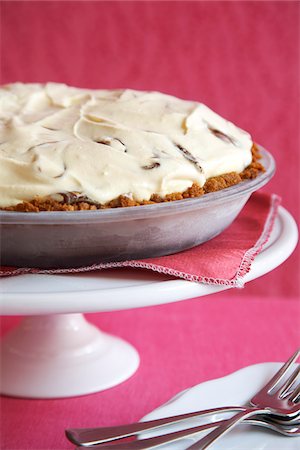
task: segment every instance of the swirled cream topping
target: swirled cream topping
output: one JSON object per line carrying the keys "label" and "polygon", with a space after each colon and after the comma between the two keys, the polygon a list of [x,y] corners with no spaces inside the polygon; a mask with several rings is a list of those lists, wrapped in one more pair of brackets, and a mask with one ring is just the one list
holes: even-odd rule
{"label": "swirled cream topping", "polygon": [[13,206],[23,201],[29,201],[37,196],[43,197],[59,193],[77,192],[97,203],[103,204],[122,195],[129,195],[136,201],[148,200],[155,193],[163,197],[168,194],[184,191],[194,183],[203,186],[207,178],[234,171],[239,173],[250,164],[252,141],[250,135],[218,115],[203,104],[184,100],[156,92],[144,92],[132,90],[91,90],[75,88],[61,84],[49,83],[45,85],[16,83],[0,88],[0,207]]}

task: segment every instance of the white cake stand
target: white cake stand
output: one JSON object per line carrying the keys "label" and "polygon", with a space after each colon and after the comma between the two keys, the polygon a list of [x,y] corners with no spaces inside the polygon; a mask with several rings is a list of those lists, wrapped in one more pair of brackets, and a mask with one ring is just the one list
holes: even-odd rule
{"label": "white cake stand", "polygon": [[[229,288],[225,286],[212,286],[185,281],[150,272],[127,269],[113,269],[95,273],[67,275],[24,275],[1,280],[1,295],[0,310],[2,315],[27,315],[20,325],[8,333],[2,341],[1,356],[1,393],[7,395],[34,398],[52,398],[76,396],[100,391],[116,385],[130,377],[136,370],[139,364],[138,352],[128,343],[116,337],[104,333],[86,321],[82,313],[111,311],[167,303],[212,294]],[[281,206],[268,246],[255,260],[250,271],[245,278],[246,283],[263,275],[277,267],[288,258],[296,246],[298,237],[297,227],[293,217]]]}

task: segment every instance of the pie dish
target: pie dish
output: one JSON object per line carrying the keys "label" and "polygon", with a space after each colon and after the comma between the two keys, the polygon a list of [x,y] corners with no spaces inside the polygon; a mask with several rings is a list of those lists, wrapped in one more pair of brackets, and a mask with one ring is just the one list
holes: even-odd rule
{"label": "pie dish", "polygon": [[75,88],[56,83],[38,84],[15,83],[0,88],[0,207],[1,229],[1,264],[18,267],[61,268],[88,266],[92,264],[146,258],[171,254],[199,245],[220,233],[233,221],[251,194],[269,181],[274,171],[274,161],[270,154],[256,146],[249,134],[223,118],[201,103],[179,99],[162,93],[130,90],[94,90]]}

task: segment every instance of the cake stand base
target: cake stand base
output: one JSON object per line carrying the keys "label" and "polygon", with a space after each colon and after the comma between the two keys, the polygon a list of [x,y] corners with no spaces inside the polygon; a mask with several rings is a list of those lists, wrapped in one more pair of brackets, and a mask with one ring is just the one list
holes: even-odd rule
{"label": "cake stand base", "polygon": [[60,315],[31,316],[24,319],[19,326],[6,335],[1,344],[1,393],[5,395],[32,398],[49,398],[70,397],[97,392],[115,386],[130,377],[137,370],[139,363],[139,357],[137,352],[132,346],[121,339],[107,334],[87,322],[82,314],[62,314]]}

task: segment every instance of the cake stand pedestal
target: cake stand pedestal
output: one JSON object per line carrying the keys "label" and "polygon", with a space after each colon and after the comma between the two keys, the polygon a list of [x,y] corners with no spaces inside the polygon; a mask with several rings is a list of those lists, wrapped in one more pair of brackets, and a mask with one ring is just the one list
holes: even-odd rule
{"label": "cake stand pedestal", "polygon": [[[116,385],[130,377],[138,369],[139,359],[137,351],[128,343],[119,338],[103,332],[86,321],[82,313],[111,311],[167,303],[212,294],[229,288],[225,286],[212,286],[175,279],[155,273],[128,269],[106,269],[101,272],[64,275],[35,275],[31,274],[2,279],[1,284],[1,301],[0,306],[2,315],[27,315],[20,325],[11,331],[3,338],[1,346],[1,393],[10,396],[37,398],[53,398],[77,396],[100,391]],[[280,207],[278,216],[268,244],[261,254],[257,256],[245,280],[247,282],[265,274],[278,266],[288,258],[295,248],[298,238],[297,227],[293,218],[284,208]]]}
{"label": "cake stand pedestal", "polygon": [[139,357],[137,351],[127,342],[103,332],[88,322],[82,314],[61,314],[59,315],[29,316],[22,321],[20,325],[9,333],[3,340],[2,346],[1,389],[3,394],[22,397],[39,398],[67,397],[100,391],[118,384],[130,377],[136,370],[139,364]]}

